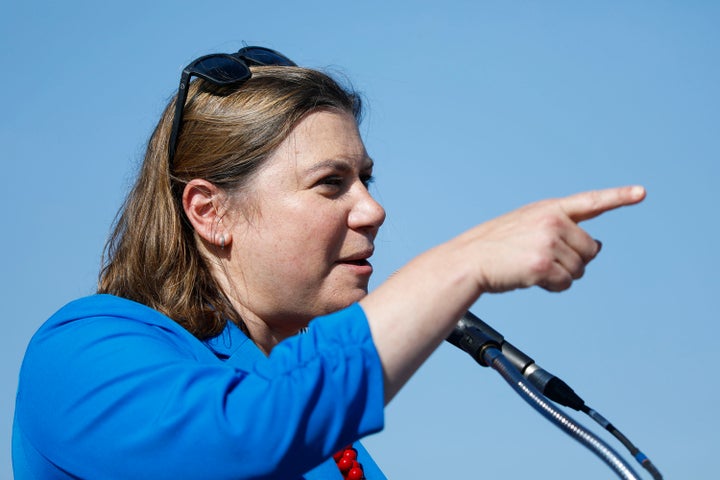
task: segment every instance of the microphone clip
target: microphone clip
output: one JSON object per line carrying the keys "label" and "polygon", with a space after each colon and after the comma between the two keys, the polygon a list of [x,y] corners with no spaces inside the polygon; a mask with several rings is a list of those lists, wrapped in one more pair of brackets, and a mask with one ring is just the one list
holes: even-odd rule
{"label": "microphone clip", "polygon": [[[472,325],[457,325],[448,337],[447,341],[469,354],[473,358],[482,366],[487,367],[491,366],[484,360],[484,353],[489,348],[494,348],[500,351],[504,340],[502,336],[493,330],[490,332],[486,332]],[[497,336],[492,334],[497,333]]]}

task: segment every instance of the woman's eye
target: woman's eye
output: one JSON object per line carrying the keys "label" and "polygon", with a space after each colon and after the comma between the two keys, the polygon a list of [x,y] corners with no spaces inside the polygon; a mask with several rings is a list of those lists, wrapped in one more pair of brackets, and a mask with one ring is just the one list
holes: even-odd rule
{"label": "woman's eye", "polygon": [[[317,186],[332,188],[335,190],[341,190],[347,188],[349,188],[350,184],[353,180],[346,176],[340,175],[329,175],[322,178],[317,182]],[[375,178],[370,174],[364,174],[359,176],[359,179],[366,189],[374,182]]]}
{"label": "woman's eye", "polygon": [[342,186],[342,185],[344,181],[342,177],[333,175],[334,176],[327,176],[320,180],[319,184],[323,185],[338,186]]}
{"label": "woman's eye", "polygon": [[367,188],[373,183],[375,182],[375,178],[373,175],[369,174],[367,175],[361,175],[360,179],[364,186]]}

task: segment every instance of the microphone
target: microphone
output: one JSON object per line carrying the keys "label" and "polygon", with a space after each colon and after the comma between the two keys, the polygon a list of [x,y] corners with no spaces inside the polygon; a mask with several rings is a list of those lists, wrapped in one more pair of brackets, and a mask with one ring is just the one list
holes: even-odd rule
{"label": "microphone", "polygon": [[467,353],[483,366],[488,366],[483,357],[484,350],[489,347],[496,347],[520,372],[527,380],[548,398],[560,404],[578,411],[586,411],[587,408],[584,401],[563,381],[537,365],[533,359],[505,340],[503,336],[468,310],[462,317],[446,340],[453,345]]}

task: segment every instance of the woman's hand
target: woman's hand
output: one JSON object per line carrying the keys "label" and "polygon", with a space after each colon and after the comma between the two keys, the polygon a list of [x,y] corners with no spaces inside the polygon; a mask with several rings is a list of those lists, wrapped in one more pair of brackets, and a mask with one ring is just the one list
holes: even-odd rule
{"label": "woman's hand", "polygon": [[546,200],[531,204],[478,226],[452,241],[458,242],[467,253],[467,260],[477,267],[476,276],[480,292],[500,292],[537,285],[551,291],[561,291],[569,288],[574,280],[583,276],[586,266],[600,251],[601,244],[588,235],[578,224],[613,209],[640,202],[646,195],[643,187],[622,187],[610,189],[586,192],[558,199]]}
{"label": "woman's hand", "polygon": [[639,203],[646,195],[643,187],[622,187],[582,193],[558,199],[546,200],[531,204],[478,226],[453,239],[418,256],[360,302],[366,314],[385,373],[385,397],[388,402],[432,352],[447,336],[461,316],[483,293],[508,291],[537,285],[550,291],[563,291],[583,275],[587,264],[597,255],[601,245],[577,224],[619,207]]}

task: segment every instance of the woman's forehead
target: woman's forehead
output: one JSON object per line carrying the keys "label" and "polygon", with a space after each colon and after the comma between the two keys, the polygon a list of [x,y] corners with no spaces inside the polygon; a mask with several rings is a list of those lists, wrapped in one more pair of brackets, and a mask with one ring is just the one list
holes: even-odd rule
{"label": "woman's forehead", "polygon": [[343,169],[347,168],[367,170],[372,168],[373,160],[368,156],[358,130],[356,121],[353,116],[347,113],[334,111],[318,111],[307,116],[298,124],[281,144],[268,161],[272,164],[274,160],[292,160],[291,165],[301,171],[306,171],[310,172],[325,168],[332,168]]}

